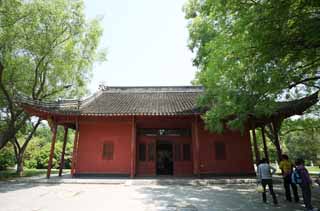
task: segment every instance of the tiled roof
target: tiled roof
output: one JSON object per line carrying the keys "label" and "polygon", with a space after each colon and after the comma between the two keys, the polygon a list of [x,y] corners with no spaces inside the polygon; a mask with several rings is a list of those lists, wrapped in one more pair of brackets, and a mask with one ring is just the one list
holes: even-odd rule
{"label": "tiled roof", "polygon": [[33,101],[23,102],[22,100],[22,104],[27,104],[37,108],[38,109],[43,111],[67,114],[84,115],[100,115],[104,116],[123,115],[188,115],[198,113],[196,107],[196,102],[199,95],[203,92],[203,88],[199,86],[169,86],[165,87],[104,87],[98,92],[92,96],[82,101],[69,100],[46,103]]}

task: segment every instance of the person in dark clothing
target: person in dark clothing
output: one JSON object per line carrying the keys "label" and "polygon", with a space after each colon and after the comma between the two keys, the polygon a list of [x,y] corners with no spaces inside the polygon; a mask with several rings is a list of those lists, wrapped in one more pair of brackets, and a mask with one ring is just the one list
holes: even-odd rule
{"label": "person in dark clothing", "polygon": [[301,184],[299,184],[299,185],[301,189],[305,206],[308,211],[316,211],[319,209],[313,207],[311,203],[311,189],[312,181],[309,175],[309,174],[308,170],[304,167],[304,160],[302,159],[297,159],[295,163],[296,165],[296,169],[298,172],[301,178]]}
{"label": "person in dark clothing", "polygon": [[266,203],[267,200],[266,195],[266,187],[268,184],[269,191],[273,199],[273,202],[276,206],[278,203],[277,198],[273,190],[272,174],[274,174],[276,170],[276,169],[270,166],[265,158],[263,158],[258,166],[258,170],[257,168],[258,174],[258,178],[261,182],[263,189],[262,195],[263,201],[264,202]]}
{"label": "person in dark clothing", "polygon": [[299,198],[296,184],[292,183],[291,179],[291,175],[293,170],[294,164],[290,161],[288,156],[284,154],[282,156],[282,160],[280,161],[279,166],[281,170],[283,178],[283,182],[285,190],[286,200],[291,202],[292,201],[290,187],[291,186],[294,197],[295,202],[299,202]]}
{"label": "person in dark clothing", "polygon": [[320,174],[318,174],[318,178],[314,181],[320,186]]}

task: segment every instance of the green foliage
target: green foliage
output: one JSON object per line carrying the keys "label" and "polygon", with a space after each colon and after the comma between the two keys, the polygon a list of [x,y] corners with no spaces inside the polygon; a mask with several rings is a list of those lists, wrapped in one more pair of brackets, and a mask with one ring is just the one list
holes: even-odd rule
{"label": "green foliage", "polygon": [[[97,50],[102,31],[99,19],[86,20],[84,13],[84,4],[82,0],[10,0],[1,0],[0,5],[0,130],[0,149],[11,141],[18,150],[18,157],[21,158],[38,124],[34,123],[16,102],[20,95],[24,95],[34,100],[56,100],[60,97],[67,98],[77,98],[87,93],[87,83],[91,77],[92,63],[104,60],[105,54]],[[32,166],[43,165],[34,159],[27,164]],[[47,146],[43,145],[45,151]]]}
{"label": "green foliage", "polygon": [[[98,51],[98,46],[102,31],[99,19],[86,20],[84,13],[84,4],[82,0],[32,0],[28,1],[18,0],[4,0],[0,2],[0,121],[0,127],[4,128],[0,132],[0,149],[21,130],[30,123],[28,116],[22,112],[22,108],[14,102],[16,97],[22,94],[29,97],[34,100],[55,100],[63,96],[63,98],[77,98],[87,93],[87,83],[91,77],[92,64],[98,60],[104,60],[105,53]],[[31,131],[25,127],[24,136]]]}
{"label": "green foliage", "polygon": [[319,89],[320,41],[319,33],[320,29],[320,1],[304,1],[288,0],[284,1],[274,0],[267,1],[209,0],[189,0],[184,9],[186,17],[189,21],[189,47],[195,54],[194,63],[199,69],[197,76],[197,81],[205,87],[205,96],[198,101],[202,107],[209,108],[204,117],[209,128],[218,131],[224,130],[221,120],[225,120],[230,128],[243,128],[249,114],[260,116],[269,115],[276,109],[275,101],[282,99],[297,99],[303,95],[307,95]]}
{"label": "green foliage", "polygon": [[[306,162],[307,165],[310,165],[311,161],[316,165],[320,165],[320,119],[309,118],[305,119],[300,118],[295,120],[289,119],[285,120],[281,129],[280,133],[281,147],[284,153],[288,155],[292,160],[299,158],[303,158]],[[277,160],[277,156],[275,146],[270,140],[271,139],[267,138],[267,145],[270,159],[273,163]],[[261,155],[263,156],[263,146],[262,139],[261,130],[256,130],[258,144]]]}
{"label": "green foliage", "polygon": [[[29,96],[37,98],[42,98],[49,94],[54,93],[48,97],[54,98],[58,95],[71,96],[73,97],[85,94],[86,82],[90,76],[90,71],[92,63],[100,56],[96,49],[97,49],[102,30],[97,19],[90,21],[85,20],[83,8],[84,6],[81,0],[74,1],[70,0],[55,0],[47,1],[43,0],[19,1],[6,0],[1,2],[2,9],[0,14],[0,18],[2,25],[0,28],[0,38],[2,45],[0,53],[0,58],[2,63],[5,68],[4,83],[9,86],[13,85],[9,90],[15,89]],[[71,89],[63,90],[64,86],[72,84]],[[60,92],[55,93],[60,89]]]}
{"label": "green foliage", "polygon": [[1,150],[0,151],[0,170],[3,170],[8,168],[9,167],[13,167],[15,164],[15,160],[13,148],[11,144],[9,144]]}
{"label": "green foliage", "polygon": [[[23,164],[29,169],[43,169],[47,168],[51,145],[51,136],[52,134],[49,127],[42,124],[41,126],[33,137],[24,155]],[[0,170],[6,169],[8,167],[13,167],[16,163],[13,147],[10,142],[7,146],[0,150]],[[62,127],[58,127],[57,138],[56,142],[52,168],[59,168],[62,150],[64,132]],[[71,130],[69,130],[65,154],[65,164],[64,168],[71,168],[72,156],[74,132]]]}
{"label": "green foliage", "polygon": [[[51,130],[47,127],[43,126],[40,127],[26,151],[24,159],[25,166],[30,169],[40,169],[47,168],[48,164],[49,154],[50,156],[51,142]],[[63,140],[63,129],[62,127],[58,129],[57,137],[57,141],[55,145],[55,152],[53,158],[52,168],[59,168],[62,150]],[[65,154],[65,164],[64,168],[71,168],[72,154],[72,143],[74,134],[69,129],[69,134],[68,136]]]}
{"label": "green foliage", "polygon": [[285,121],[281,131],[281,136],[283,144],[283,149],[292,159],[302,158],[307,161],[307,165],[309,165],[311,161],[315,164],[320,165],[320,120],[316,119],[299,119],[297,120],[287,120]]}
{"label": "green foliage", "polygon": [[[47,143],[42,148],[38,147],[29,149],[26,153],[25,166],[28,168],[33,169],[31,168],[38,169],[42,169],[47,168],[48,164],[48,161],[50,153],[51,143]],[[60,142],[56,143],[54,155],[53,157],[52,168],[59,168],[60,164],[61,155],[62,149],[62,144],[63,143]],[[66,148],[65,161],[65,168],[70,168],[71,166],[71,162],[72,158],[71,156],[72,152],[72,148],[71,144],[68,144]]]}

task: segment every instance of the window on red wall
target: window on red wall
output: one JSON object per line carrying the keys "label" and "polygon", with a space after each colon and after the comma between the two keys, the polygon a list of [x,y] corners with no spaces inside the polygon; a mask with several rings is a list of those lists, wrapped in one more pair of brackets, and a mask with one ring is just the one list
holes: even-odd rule
{"label": "window on red wall", "polygon": [[218,160],[226,160],[227,155],[226,154],[226,147],[225,143],[221,142],[216,142],[215,145],[215,159]]}
{"label": "window on red wall", "polygon": [[113,143],[112,143],[108,142],[110,143],[105,143],[103,144],[102,157],[105,160],[113,160],[114,154],[114,147]]}
{"label": "window on red wall", "polygon": [[190,144],[183,144],[183,159],[184,161],[188,161],[191,160],[191,148]]}
{"label": "window on red wall", "polygon": [[146,144],[139,144],[139,161],[146,161]]}

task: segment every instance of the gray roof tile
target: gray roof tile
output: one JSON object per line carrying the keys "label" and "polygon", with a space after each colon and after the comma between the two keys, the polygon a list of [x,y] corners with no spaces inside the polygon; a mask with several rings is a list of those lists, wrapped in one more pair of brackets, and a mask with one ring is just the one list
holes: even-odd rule
{"label": "gray roof tile", "polygon": [[108,116],[113,115],[188,115],[198,113],[196,107],[196,102],[198,97],[203,92],[203,88],[199,86],[168,86],[166,87],[103,87],[99,92],[88,98],[79,102],[69,100],[46,103],[31,101],[22,103],[34,106],[42,110],[49,112],[55,112],[67,114],[69,113],[80,115],[104,115]]}

